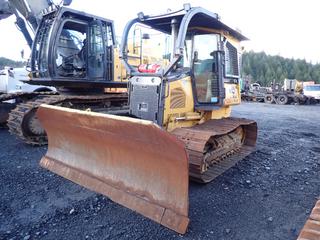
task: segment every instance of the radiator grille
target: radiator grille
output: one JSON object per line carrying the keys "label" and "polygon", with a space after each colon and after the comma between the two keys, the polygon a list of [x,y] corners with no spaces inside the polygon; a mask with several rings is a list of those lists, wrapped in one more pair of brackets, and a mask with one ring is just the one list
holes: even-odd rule
{"label": "radiator grille", "polygon": [[186,103],[186,96],[182,88],[174,88],[176,89],[172,89],[170,95],[170,109],[183,108],[185,107]]}

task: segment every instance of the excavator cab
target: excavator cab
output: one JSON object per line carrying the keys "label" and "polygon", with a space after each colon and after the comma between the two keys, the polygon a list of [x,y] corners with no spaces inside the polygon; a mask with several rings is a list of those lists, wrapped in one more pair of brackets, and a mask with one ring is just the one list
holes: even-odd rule
{"label": "excavator cab", "polygon": [[[31,59],[32,83],[37,84],[56,86],[62,86],[68,88],[93,88],[112,87],[116,85],[114,81],[115,67],[114,54],[115,38],[113,21],[64,7],[59,7],[44,15],[40,23],[33,43]],[[126,87],[125,82],[122,86]]]}
{"label": "excavator cab", "polygon": [[[252,152],[255,148],[257,133],[257,124],[252,120],[230,117],[231,106],[240,103],[240,88],[239,84],[240,70],[240,41],[247,40],[244,36],[221,22],[218,15],[199,7],[193,8],[186,4],[182,10],[151,17],[140,12],[137,18],[128,22],[123,32],[120,56],[130,76],[128,82],[128,107],[125,115],[95,113],[45,105],[40,106],[37,114],[48,135],[48,151],[41,161],[41,166],[81,185],[106,195],[115,201],[138,212],[163,225],[180,233],[185,233],[189,222],[188,213],[188,187],[189,179],[204,183],[210,182]],[[129,59],[139,46],[139,64],[132,64]],[[138,44],[130,44],[137,31],[144,37]]]}

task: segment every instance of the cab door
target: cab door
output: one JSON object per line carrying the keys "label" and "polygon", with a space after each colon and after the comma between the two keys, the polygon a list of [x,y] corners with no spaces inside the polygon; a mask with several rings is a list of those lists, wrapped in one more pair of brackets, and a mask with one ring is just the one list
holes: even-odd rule
{"label": "cab door", "polygon": [[199,106],[211,106],[216,105],[221,103],[224,97],[223,80],[223,69],[221,65],[221,53],[218,49],[218,45],[220,37],[218,34],[202,34],[198,35],[194,35],[193,40],[193,59],[192,64],[194,83],[194,90],[196,103],[196,107]]}
{"label": "cab door", "polygon": [[99,20],[94,20],[89,24],[88,55],[88,76],[89,80],[103,80],[105,75],[106,50],[105,43],[104,33],[102,27],[102,22]]}

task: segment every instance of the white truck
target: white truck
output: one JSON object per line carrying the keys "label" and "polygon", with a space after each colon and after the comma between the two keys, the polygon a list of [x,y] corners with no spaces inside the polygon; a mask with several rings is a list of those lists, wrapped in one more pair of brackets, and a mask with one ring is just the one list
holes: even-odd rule
{"label": "white truck", "polygon": [[55,91],[55,88],[51,87],[44,86],[38,85],[32,85],[22,82],[28,80],[28,71],[24,68],[18,68],[6,67],[2,70],[0,70],[0,94],[4,94],[22,92],[36,92],[51,91]]}
{"label": "white truck", "polygon": [[31,98],[41,92],[54,92],[57,90],[53,87],[49,87],[40,85],[31,85],[21,81],[28,80],[28,71],[24,68],[18,68],[6,67],[2,70],[0,70],[0,126],[7,122],[9,112],[16,107],[16,104],[21,100],[25,98]]}
{"label": "white truck", "polygon": [[313,97],[319,104],[320,102],[320,84],[309,84],[311,85],[307,84],[309,85],[304,85],[303,88],[303,92],[305,95]]}

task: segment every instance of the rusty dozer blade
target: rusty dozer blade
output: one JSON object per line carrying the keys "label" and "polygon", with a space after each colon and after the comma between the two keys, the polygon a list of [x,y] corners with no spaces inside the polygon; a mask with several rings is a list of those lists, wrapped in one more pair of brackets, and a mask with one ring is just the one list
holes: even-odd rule
{"label": "rusty dozer blade", "polygon": [[125,117],[74,110],[55,106],[41,105],[36,113],[48,136],[48,150],[46,154],[41,160],[41,166],[87,188],[105,195],[114,201],[133,210],[173,230],[183,234],[186,230],[189,222],[188,213],[188,159],[184,144],[174,136],[162,130],[152,122]]}

